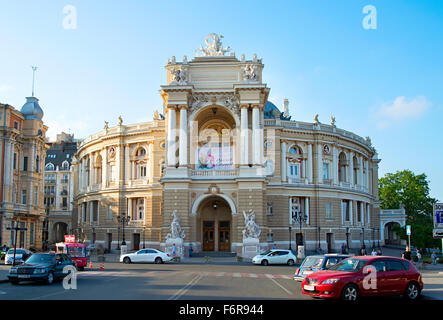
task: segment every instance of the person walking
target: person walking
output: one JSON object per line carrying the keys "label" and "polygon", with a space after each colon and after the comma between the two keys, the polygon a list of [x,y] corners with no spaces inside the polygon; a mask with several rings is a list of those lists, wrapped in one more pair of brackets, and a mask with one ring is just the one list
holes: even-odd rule
{"label": "person walking", "polygon": [[421,253],[419,249],[416,250],[417,258],[417,263],[418,267],[422,267],[422,257]]}
{"label": "person walking", "polygon": [[409,246],[406,246],[405,250],[402,254],[402,258],[407,260],[410,261],[412,260],[412,256],[411,252],[409,248]]}
{"label": "person walking", "polygon": [[344,254],[346,253],[346,247],[344,242],[341,247],[341,253]]}
{"label": "person walking", "polygon": [[434,265],[436,265],[437,261],[437,256],[434,250],[431,256],[433,266]]}
{"label": "person walking", "polygon": [[172,247],[172,254],[174,258],[176,255],[176,247],[175,242]]}
{"label": "person walking", "polygon": [[372,250],[371,254],[372,256],[376,256],[377,254],[377,250],[376,252],[375,246]]}

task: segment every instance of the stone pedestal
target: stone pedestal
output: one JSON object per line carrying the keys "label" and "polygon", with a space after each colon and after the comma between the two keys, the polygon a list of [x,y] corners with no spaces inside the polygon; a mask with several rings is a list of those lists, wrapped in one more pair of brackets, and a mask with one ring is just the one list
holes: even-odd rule
{"label": "stone pedestal", "polygon": [[255,256],[259,254],[260,254],[260,246],[259,239],[255,238],[244,238],[243,240],[242,253],[242,257],[247,259],[251,259]]}
{"label": "stone pedestal", "polygon": [[181,238],[176,238],[174,239],[166,239],[165,246],[165,252],[173,256],[173,247],[175,243],[176,251],[175,256],[182,258],[184,257],[184,248],[183,239]]}

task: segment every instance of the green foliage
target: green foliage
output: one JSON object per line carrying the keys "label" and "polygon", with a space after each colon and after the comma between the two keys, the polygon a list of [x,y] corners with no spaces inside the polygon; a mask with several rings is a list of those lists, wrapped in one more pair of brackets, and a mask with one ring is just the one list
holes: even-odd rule
{"label": "green foliage", "polygon": [[[437,200],[429,196],[429,185],[425,174],[415,175],[411,170],[398,171],[394,174],[390,173],[379,179],[379,198],[381,202],[381,209],[398,209],[403,203],[407,217],[407,224],[412,227],[411,244],[418,248],[426,248],[439,246],[440,240],[432,238],[433,224],[432,220],[433,214],[433,205]],[[399,235],[401,239],[407,239],[406,230],[394,225],[393,230]]]}

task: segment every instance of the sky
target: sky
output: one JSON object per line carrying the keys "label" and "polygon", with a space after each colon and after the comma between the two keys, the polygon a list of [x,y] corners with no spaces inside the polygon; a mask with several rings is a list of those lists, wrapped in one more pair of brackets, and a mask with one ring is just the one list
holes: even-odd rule
{"label": "sky", "polygon": [[43,120],[49,129],[47,134],[52,141],[60,131],[72,133],[80,140],[103,129],[105,119],[113,127],[121,114],[125,124],[151,121],[155,109],[162,110],[162,100],[159,93],[160,86],[166,83],[165,64],[174,55],[180,62],[185,54],[190,61],[209,33],[223,34],[223,46],[230,46],[238,58],[244,53],[249,60],[255,52],[264,62],[263,80],[271,89],[269,100],[282,109],[283,99],[287,98],[292,119],[309,122],[318,114],[320,122],[329,123],[331,116],[335,116],[337,126],[364,137],[369,136],[381,159],[379,176],[408,168],[417,174],[426,173],[430,184],[431,196],[443,201],[442,139],[443,97],[443,1],[376,1],[372,0],[274,1],[225,1],[73,0],[53,0],[15,1],[0,0],[0,102],[10,104],[20,110],[32,88],[32,66],[38,66],[35,77],[35,93],[45,114]]}

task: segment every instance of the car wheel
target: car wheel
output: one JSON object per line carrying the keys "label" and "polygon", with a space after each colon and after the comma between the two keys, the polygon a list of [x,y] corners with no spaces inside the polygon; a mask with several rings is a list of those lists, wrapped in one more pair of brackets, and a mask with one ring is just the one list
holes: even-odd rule
{"label": "car wheel", "polygon": [[124,263],[126,264],[130,264],[131,263],[131,259],[129,257],[125,257],[123,260]]}
{"label": "car wheel", "polygon": [[293,266],[294,264],[294,260],[293,259],[289,259],[287,263],[289,266]]}
{"label": "car wheel", "polygon": [[155,260],[155,264],[162,264],[163,262],[163,260],[159,257],[158,256]]}
{"label": "car wheel", "polygon": [[359,297],[359,291],[357,286],[353,284],[348,284],[343,288],[341,298],[346,301],[357,301]]}
{"label": "car wheel", "polygon": [[14,285],[18,285],[19,283],[19,281],[15,280],[10,280],[11,284]]}
{"label": "car wheel", "polygon": [[264,260],[260,263],[264,266],[268,266],[269,262],[268,264],[268,260]]}
{"label": "car wheel", "polygon": [[54,276],[53,272],[49,272],[47,277],[46,282],[48,284],[52,284],[54,281]]}
{"label": "car wheel", "polygon": [[409,300],[416,300],[420,295],[420,289],[418,285],[414,282],[410,282],[406,288],[406,290],[404,296],[406,298]]}

